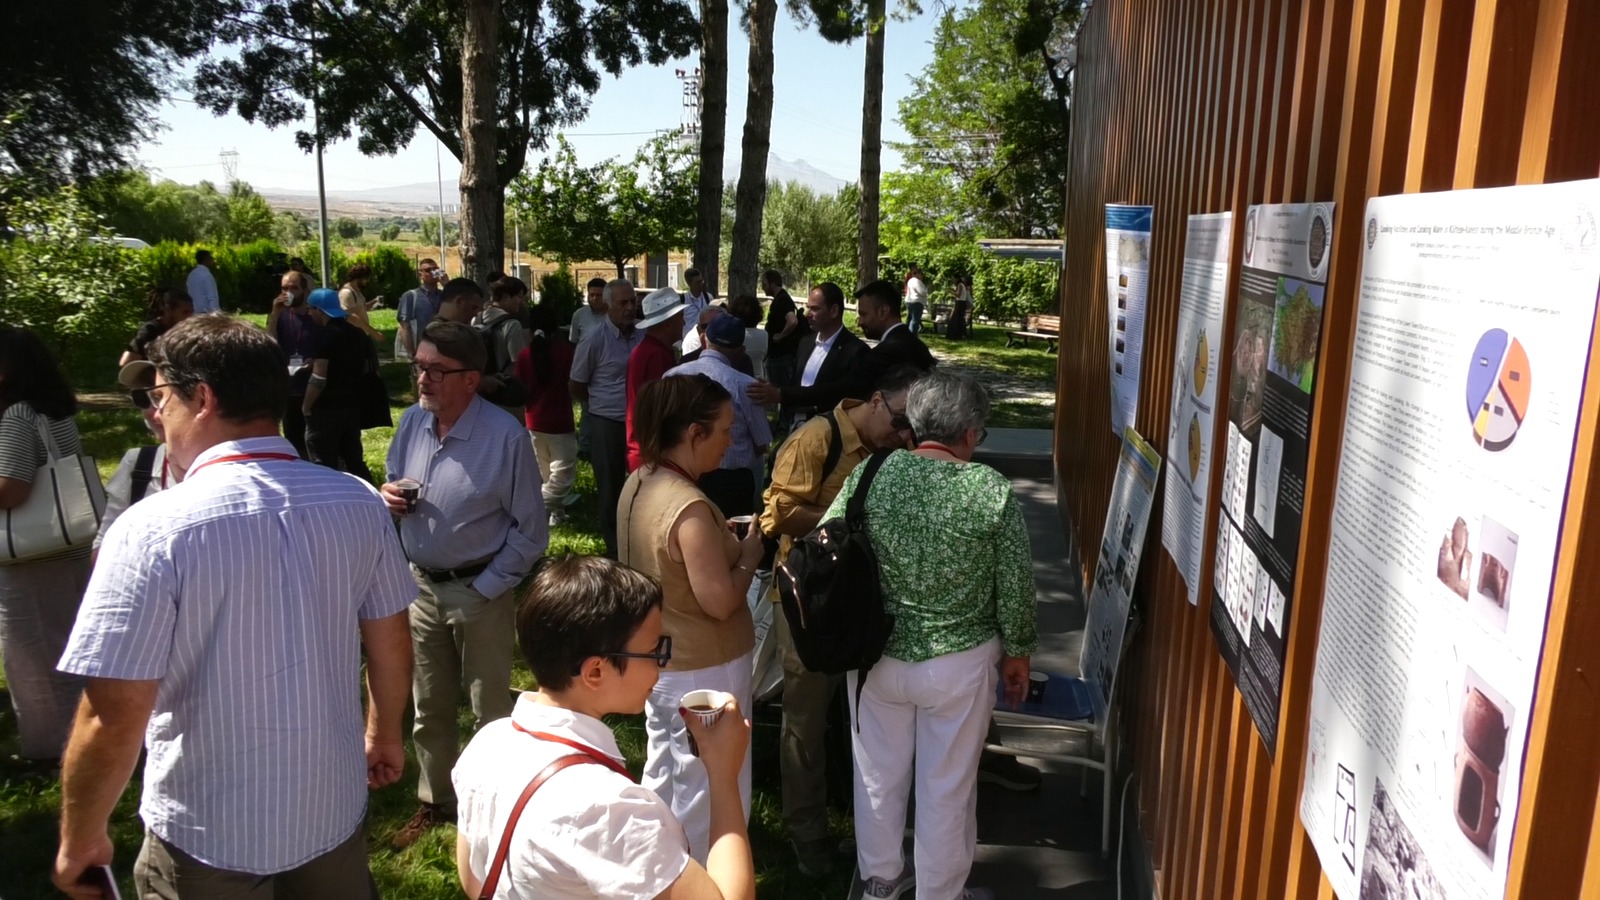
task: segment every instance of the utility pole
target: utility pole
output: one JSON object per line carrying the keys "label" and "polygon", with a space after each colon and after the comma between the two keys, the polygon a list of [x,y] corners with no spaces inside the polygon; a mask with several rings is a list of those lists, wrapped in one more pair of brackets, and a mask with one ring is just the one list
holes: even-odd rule
{"label": "utility pole", "polygon": [[327,288],[331,267],[331,258],[328,235],[328,220],[324,173],[323,154],[324,142],[320,127],[319,91],[316,75],[317,62],[316,45],[316,32],[313,25],[312,36],[313,91],[313,105],[316,151],[317,184],[319,204],[319,236],[321,261],[320,272],[321,286]]}
{"label": "utility pole", "polygon": [[445,210],[443,198],[442,173],[442,167],[439,142],[436,138],[436,175],[438,182],[439,220],[440,265],[444,267],[447,277],[449,273],[448,266],[448,258],[446,246],[446,233]]}
{"label": "utility pole", "polygon": [[231,187],[238,179],[238,173],[240,154],[236,149],[222,150],[219,154],[219,160],[224,169],[226,182]]}

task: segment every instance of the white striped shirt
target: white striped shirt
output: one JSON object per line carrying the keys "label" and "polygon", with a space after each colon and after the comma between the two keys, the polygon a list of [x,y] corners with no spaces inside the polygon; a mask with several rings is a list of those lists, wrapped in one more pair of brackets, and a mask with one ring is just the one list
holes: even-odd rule
{"label": "white striped shirt", "polygon": [[385,506],[374,490],[354,477],[299,460],[219,460],[235,454],[295,453],[288,441],[272,437],[222,443],[199,454],[184,482],[131,506],[108,533],[60,668],[90,677],[161,682],[146,733],[147,756],[140,816],[155,834],[210,866],[265,875],[294,868],[348,839],[362,820],[367,800],[359,621],[403,613],[417,594]]}

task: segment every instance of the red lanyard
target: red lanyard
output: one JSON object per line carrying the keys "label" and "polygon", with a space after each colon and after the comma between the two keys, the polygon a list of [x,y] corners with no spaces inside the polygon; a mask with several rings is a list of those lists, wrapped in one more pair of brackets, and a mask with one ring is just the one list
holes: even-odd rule
{"label": "red lanyard", "polygon": [[197,472],[209,465],[230,463],[254,460],[271,460],[290,461],[299,460],[299,457],[293,454],[275,453],[244,453],[218,457],[207,461],[193,468],[186,474],[186,478],[191,478]]}
{"label": "red lanyard", "polygon": [[624,766],[608,755],[579,742],[563,737],[545,732],[532,731],[513,721],[513,728],[538,739],[563,744],[633,781],[633,777]]}
{"label": "red lanyard", "polygon": [[662,459],[660,465],[676,473],[691,483],[696,483],[696,479],[691,476],[687,471],[670,460]]}

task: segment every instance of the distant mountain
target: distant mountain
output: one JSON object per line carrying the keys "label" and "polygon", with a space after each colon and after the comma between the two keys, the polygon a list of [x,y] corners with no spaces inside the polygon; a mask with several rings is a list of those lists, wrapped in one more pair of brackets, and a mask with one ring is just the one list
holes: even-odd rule
{"label": "distant mountain", "polygon": [[[773,153],[768,153],[767,178],[769,182],[776,181],[780,183],[798,182],[821,194],[833,194],[850,182],[819,169],[802,159],[786,160]],[[723,175],[729,184],[737,183],[740,160],[736,155],[725,159]]]}

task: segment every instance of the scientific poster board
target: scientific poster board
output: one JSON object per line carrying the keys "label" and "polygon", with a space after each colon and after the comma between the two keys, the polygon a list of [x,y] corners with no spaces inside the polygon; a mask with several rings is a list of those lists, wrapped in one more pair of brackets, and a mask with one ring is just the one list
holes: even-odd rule
{"label": "scientific poster board", "polygon": [[1160,454],[1130,427],[1123,431],[1123,441],[1086,612],[1085,630],[1080,660],[1081,677],[1088,684],[1096,721],[1103,721],[1119,660],[1131,604],[1131,596],[1142,552],[1161,464]]}
{"label": "scientific poster board", "polygon": [[1171,416],[1165,455],[1172,461],[1164,487],[1162,544],[1173,558],[1186,583],[1190,605],[1198,604],[1213,451],[1213,438],[1226,285],[1230,257],[1232,212],[1189,216],[1187,225],[1178,316],[1178,347],[1174,357]]}
{"label": "scientific poster board", "polygon": [[1275,754],[1287,632],[1291,618],[1303,513],[1306,471],[1334,211],[1333,203],[1260,205],[1250,207],[1245,218],[1240,281],[1236,294],[1226,444],[1210,622],[1218,645],[1267,750]]}
{"label": "scientific poster board", "polygon": [[1106,272],[1109,333],[1112,431],[1119,436],[1136,422],[1149,275],[1153,206],[1106,204]]}
{"label": "scientific poster board", "polygon": [[1334,507],[1327,583],[1316,655],[1301,817],[1337,895],[1349,900],[1381,893],[1474,900],[1504,896],[1529,725],[1600,278],[1600,181],[1373,198],[1363,221],[1365,247],[1351,386]]}

